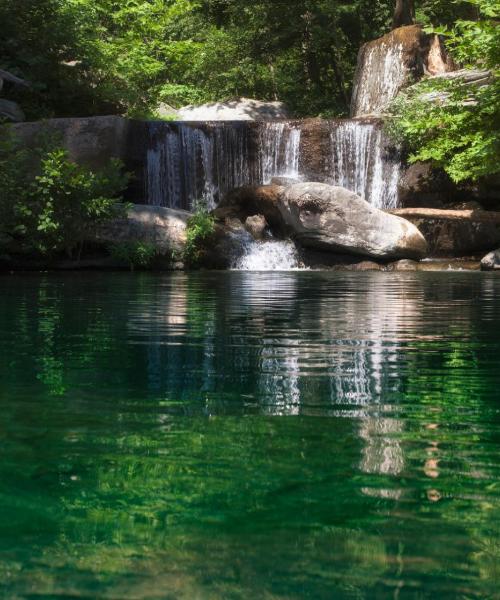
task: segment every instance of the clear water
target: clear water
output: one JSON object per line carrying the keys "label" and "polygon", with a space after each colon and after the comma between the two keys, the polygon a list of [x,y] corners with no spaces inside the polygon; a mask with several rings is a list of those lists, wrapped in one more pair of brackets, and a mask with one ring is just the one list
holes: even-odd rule
{"label": "clear water", "polygon": [[476,273],[339,274],[310,272],[274,273],[229,272],[186,275],[127,275],[7,276],[0,278],[0,404],[1,410],[0,515],[0,596],[8,598],[184,598],[189,599],[498,598],[500,584],[500,277]]}

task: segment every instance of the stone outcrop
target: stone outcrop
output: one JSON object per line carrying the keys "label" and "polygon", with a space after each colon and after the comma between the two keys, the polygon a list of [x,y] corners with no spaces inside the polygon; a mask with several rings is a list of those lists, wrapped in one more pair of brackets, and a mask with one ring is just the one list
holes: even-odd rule
{"label": "stone outcrop", "polygon": [[391,210],[392,215],[397,215],[409,220],[422,232],[429,245],[429,255],[437,257],[457,257],[474,255],[500,245],[500,213],[490,212],[476,209],[454,210],[441,210],[425,208]]}
{"label": "stone outcrop", "polygon": [[481,264],[481,269],[488,271],[495,271],[500,270],[500,248],[488,254],[482,259]]}
{"label": "stone outcrop", "polygon": [[113,157],[126,160],[129,125],[129,120],[116,116],[105,116],[101,117],[49,119],[51,120],[16,124],[10,126],[11,131],[26,147],[36,148],[40,136],[48,133],[59,138],[62,146],[68,150],[71,159],[92,168],[99,168],[103,166]]}
{"label": "stone outcrop", "polygon": [[280,195],[284,187],[273,185],[266,186],[247,186],[233,190],[222,200],[218,208],[214,210],[214,214],[220,221],[230,217],[236,218],[243,222],[249,217],[256,215],[262,215],[273,231],[278,234],[285,234],[284,223],[279,207]]}
{"label": "stone outcrop", "polygon": [[421,207],[438,208],[442,208],[453,200],[457,193],[457,187],[443,170],[435,169],[428,163],[419,162],[408,166],[403,170],[398,183],[398,194],[399,206],[402,208],[416,208]]}
{"label": "stone outcrop", "polygon": [[0,119],[5,119],[14,123],[22,122],[26,119],[23,111],[19,105],[15,102],[2,98],[0,98]]}
{"label": "stone outcrop", "polygon": [[177,112],[176,118],[181,121],[265,121],[289,118],[288,110],[282,102],[267,102],[246,98],[241,98],[230,101],[212,103],[196,106],[192,105],[181,108]]}
{"label": "stone outcrop", "polygon": [[185,248],[187,222],[192,213],[184,211],[144,205],[134,205],[128,211],[126,215],[103,226],[97,234],[97,242],[107,244],[131,243],[138,242],[153,245],[159,254],[180,256]]}
{"label": "stone outcrop", "polygon": [[386,35],[363,46],[359,53],[350,114],[354,117],[366,115],[383,115],[389,104],[403,88],[426,75],[434,75],[454,70],[454,66],[438,36],[426,34],[419,25],[412,25],[398,28]]}
{"label": "stone outcrop", "polygon": [[252,236],[256,240],[260,240],[264,238],[265,231],[268,226],[266,219],[263,215],[254,215],[248,217],[245,221],[245,228]]}
{"label": "stone outcrop", "polygon": [[420,259],[427,255],[427,243],[417,228],[404,219],[396,218],[373,207],[355,194],[345,189],[325,184],[311,183],[302,183],[287,188],[280,194],[279,209],[283,219],[297,241],[304,246],[328,250],[339,253],[361,255],[379,259],[402,258]]}

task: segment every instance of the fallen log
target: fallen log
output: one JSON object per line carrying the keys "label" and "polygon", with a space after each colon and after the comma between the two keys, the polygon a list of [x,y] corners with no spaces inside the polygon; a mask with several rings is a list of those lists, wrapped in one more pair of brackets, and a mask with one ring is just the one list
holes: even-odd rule
{"label": "fallen log", "polygon": [[393,215],[408,219],[422,219],[448,221],[462,221],[484,223],[500,224],[500,212],[480,210],[451,210],[424,208],[405,208],[385,211]]}

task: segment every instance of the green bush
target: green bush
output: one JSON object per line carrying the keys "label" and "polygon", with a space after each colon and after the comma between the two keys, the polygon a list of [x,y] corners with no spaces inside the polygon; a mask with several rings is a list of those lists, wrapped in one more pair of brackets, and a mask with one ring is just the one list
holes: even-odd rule
{"label": "green bush", "polygon": [[[441,28],[434,31],[447,37],[447,44],[456,59],[467,67],[489,69],[492,75],[490,84],[478,88],[459,81],[446,81],[438,78],[424,81],[412,87],[404,94],[400,94],[393,104],[387,128],[392,137],[405,143],[410,152],[410,162],[430,161],[433,165],[444,169],[455,182],[475,181],[483,177],[500,173],[500,80],[499,76],[500,52],[500,29],[498,22],[500,11],[498,0],[467,0],[478,12],[478,20],[458,20],[452,29]],[[432,95],[440,100],[432,99]]]}
{"label": "green bush", "polygon": [[204,202],[198,202],[196,206],[195,212],[192,217],[188,220],[187,227],[187,239],[183,257],[186,264],[191,266],[195,266],[199,263],[202,256],[205,245],[213,236],[215,232],[215,218],[210,214]]}
{"label": "green bush", "polygon": [[7,135],[0,143],[0,188],[2,192],[0,199],[0,244],[6,240],[21,253],[38,256],[49,257],[65,252],[71,258],[76,248],[80,254],[84,241],[88,239],[99,225],[120,214],[123,207],[116,202],[128,181],[128,175],[124,174],[121,162],[113,159],[101,171],[93,171],[71,161],[66,150],[57,146],[53,139],[42,139],[38,148],[28,150],[16,142],[12,135]]}
{"label": "green bush", "polygon": [[148,268],[157,254],[157,250],[154,245],[143,242],[122,242],[114,244],[110,248],[110,254],[116,259],[129,265],[131,271],[133,271],[137,268]]}

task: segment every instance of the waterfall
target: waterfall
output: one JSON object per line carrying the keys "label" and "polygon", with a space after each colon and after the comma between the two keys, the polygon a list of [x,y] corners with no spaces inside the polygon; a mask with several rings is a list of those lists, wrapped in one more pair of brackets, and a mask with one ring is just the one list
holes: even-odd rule
{"label": "waterfall", "polygon": [[299,127],[291,127],[288,123],[282,122],[272,122],[263,124],[261,128],[259,143],[259,148],[261,167],[260,183],[266,184],[270,183],[273,177],[284,177],[299,178],[300,141],[301,139],[301,131]]}
{"label": "waterfall", "polygon": [[[302,137],[302,123],[285,121],[258,123],[232,122],[206,123],[172,123],[152,122],[147,124],[148,144],[145,171],[145,182],[147,203],[158,206],[190,210],[201,200],[210,208],[214,208],[222,196],[232,189],[246,185],[268,184],[275,177],[301,178],[301,167],[308,173],[312,181],[328,181],[353,191],[378,208],[396,208],[398,199],[399,158],[388,150],[381,126],[376,121],[340,120],[321,123],[321,138],[315,138],[315,146],[304,145],[309,150],[301,155]],[[307,168],[319,157],[324,163],[324,167]]]}
{"label": "waterfall", "polygon": [[399,157],[390,155],[385,143],[382,129],[377,124],[352,120],[333,122],[330,135],[331,149],[331,179],[333,183],[356,193],[365,199],[376,208],[385,209],[397,208],[398,203],[398,184],[400,173],[400,166]]}
{"label": "waterfall", "polygon": [[237,256],[233,259],[231,267],[233,270],[250,271],[286,271],[299,269],[299,259],[296,247],[293,242],[273,240],[265,241],[256,241],[248,235],[240,236],[239,240],[241,247],[242,253]]}
{"label": "waterfall", "polygon": [[214,208],[221,196],[230,190],[255,181],[255,176],[252,172],[248,129],[240,124],[208,124],[192,125],[177,123],[170,124],[153,122],[149,124],[149,148],[147,152],[145,175],[148,204],[173,208],[192,209],[197,202],[202,201],[210,208]]}
{"label": "waterfall", "polygon": [[145,173],[147,204],[174,208],[191,209],[200,199],[210,208],[214,208],[221,197],[230,190],[245,185],[268,183],[276,176],[298,177],[301,133],[300,128],[284,122],[259,123],[257,141],[253,135],[253,130],[244,123],[207,123],[193,124],[152,122],[148,124],[149,146],[147,153]]}
{"label": "waterfall", "polygon": [[353,117],[365,115],[382,115],[387,107],[407,81],[408,71],[405,60],[405,50],[403,44],[384,38],[365,45],[360,52],[351,106],[351,113]]}

